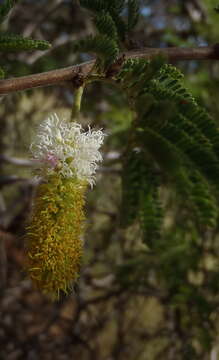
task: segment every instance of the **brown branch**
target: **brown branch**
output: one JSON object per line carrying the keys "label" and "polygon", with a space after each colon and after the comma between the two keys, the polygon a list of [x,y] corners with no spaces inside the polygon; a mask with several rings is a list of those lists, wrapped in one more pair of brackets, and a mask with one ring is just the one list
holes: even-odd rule
{"label": "brown branch", "polygon": [[[85,76],[89,71],[94,63],[94,60],[81,64],[37,74],[15,78],[8,79],[0,81],[0,94],[5,94],[9,93],[28,89],[38,87],[48,86],[71,80],[74,85],[74,80],[77,81],[79,71]],[[166,56],[169,61],[190,60],[219,60],[219,44],[210,47],[188,48],[162,48],[164,49],[156,48],[147,48],[139,50],[133,51],[128,52],[124,54],[126,58],[145,58],[149,59],[157,55],[162,55]]]}

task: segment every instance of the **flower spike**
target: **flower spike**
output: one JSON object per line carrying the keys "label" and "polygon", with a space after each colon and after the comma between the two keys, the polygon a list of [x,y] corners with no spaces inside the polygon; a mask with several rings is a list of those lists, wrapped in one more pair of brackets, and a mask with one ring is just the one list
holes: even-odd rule
{"label": "flower spike", "polygon": [[39,169],[44,181],[38,187],[33,207],[31,219],[27,230],[28,246],[28,271],[33,282],[37,287],[54,299],[59,298],[60,292],[68,292],[71,288],[73,282],[78,279],[83,251],[83,242],[82,237],[85,217],[84,212],[85,193],[88,184],[92,187],[95,182],[95,175],[97,164],[102,158],[99,149],[103,142],[104,135],[101,130],[94,131],[89,128],[87,132],[83,131],[80,124],[61,121],[55,113],[40,125],[36,139],[31,148],[36,164]]}

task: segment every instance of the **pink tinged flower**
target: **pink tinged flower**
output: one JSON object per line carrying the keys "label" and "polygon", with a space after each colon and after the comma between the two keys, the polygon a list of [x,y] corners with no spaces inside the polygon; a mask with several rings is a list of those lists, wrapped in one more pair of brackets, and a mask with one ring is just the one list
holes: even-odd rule
{"label": "pink tinged flower", "polygon": [[45,160],[44,158],[45,163],[49,165],[50,167],[54,169],[55,168],[56,168],[59,162],[59,160],[56,155],[48,153],[48,154],[45,155]]}
{"label": "pink tinged flower", "polygon": [[63,177],[68,178],[74,177],[80,180],[87,181],[92,187],[95,182],[95,174],[98,167],[97,163],[103,160],[99,150],[103,142],[105,135],[101,130],[92,130],[89,126],[87,131],[83,130],[80,124],[74,122],[70,123],[59,119],[57,115],[55,114],[51,116],[39,126],[39,130],[31,149],[34,159],[39,161],[42,167],[42,172],[48,171],[49,174],[53,171],[60,173]]}

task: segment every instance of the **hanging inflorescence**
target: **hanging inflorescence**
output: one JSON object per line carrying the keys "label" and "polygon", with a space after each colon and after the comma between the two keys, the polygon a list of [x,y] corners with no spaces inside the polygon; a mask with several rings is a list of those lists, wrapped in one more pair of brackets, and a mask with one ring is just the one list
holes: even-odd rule
{"label": "hanging inflorescence", "polygon": [[67,293],[78,277],[80,268],[83,248],[84,211],[85,193],[88,185],[93,186],[95,182],[95,174],[98,162],[102,160],[99,148],[103,142],[104,136],[101,130],[93,131],[89,128],[85,133],[79,124],[62,121],[55,114],[41,124],[35,140],[31,147],[34,162],[42,178],[42,182],[37,189],[30,223],[27,230],[28,264],[28,271],[31,278],[38,288],[53,298],[58,298],[61,291]]}

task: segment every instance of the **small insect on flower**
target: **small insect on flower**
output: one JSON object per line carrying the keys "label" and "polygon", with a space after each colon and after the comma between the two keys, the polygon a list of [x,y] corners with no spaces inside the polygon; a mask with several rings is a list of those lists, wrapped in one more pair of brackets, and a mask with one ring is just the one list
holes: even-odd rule
{"label": "small insect on flower", "polygon": [[56,113],[41,124],[35,141],[32,145],[31,149],[35,163],[43,179],[37,190],[30,221],[27,231],[28,265],[28,271],[33,282],[45,293],[54,298],[58,298],[60,292],[68,292],[71,288],[73,282],[78,278],[83,250],[82,236],[85,218],[84,213],[85,192],[88,185],[93,186],[95,182],[95,173],[97,169],[97,165],[102,159],[99,149],[103,142],[105,134],[100,130],[94,131],[89,128],[87,132],[83,131],[81,125],[74,123],[68,123],[59,119]]}

